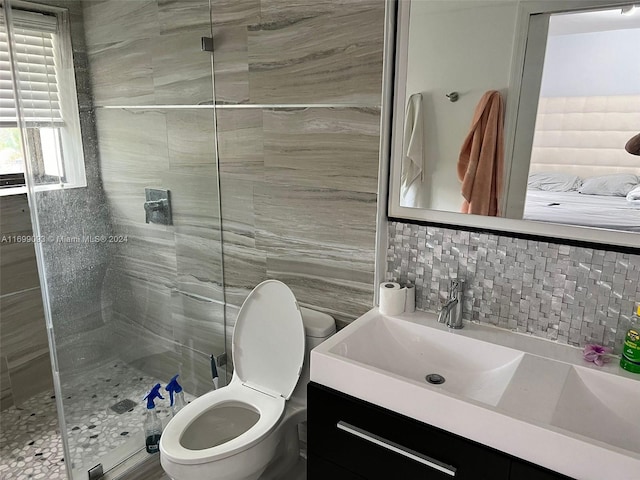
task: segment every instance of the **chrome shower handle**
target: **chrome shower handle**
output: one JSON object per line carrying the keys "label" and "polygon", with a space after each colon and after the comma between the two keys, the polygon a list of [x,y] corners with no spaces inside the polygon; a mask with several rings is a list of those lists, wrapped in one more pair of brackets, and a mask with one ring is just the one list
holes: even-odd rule
{"label": "chrome shower handle", "polygon": [[145,211],[149,213],[155,211],[160,211],[164,209],[168,205],[168,201],[165,199],[160,200],[144,201],[144,207]]}

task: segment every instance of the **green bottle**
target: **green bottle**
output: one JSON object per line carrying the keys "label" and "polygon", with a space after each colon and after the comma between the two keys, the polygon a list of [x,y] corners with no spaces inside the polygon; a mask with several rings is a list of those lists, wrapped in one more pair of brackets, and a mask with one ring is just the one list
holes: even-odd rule
{"label": "green bottle", "polygon": [[630,327],[625,336],[620,364],[621,368],[634,373],[640,373],[640,304],[638,304],[635,313],[631,319]]}

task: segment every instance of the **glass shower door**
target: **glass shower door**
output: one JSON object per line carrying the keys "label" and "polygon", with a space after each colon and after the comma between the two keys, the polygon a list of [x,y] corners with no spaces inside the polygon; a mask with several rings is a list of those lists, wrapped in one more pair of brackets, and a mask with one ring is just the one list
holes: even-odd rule
{"label": "glass shower door", "polygon": [[[21,130],[28,159],[26,178],[52,355],[57,401],[66,453],[65,460],[71,478],[87,478],[87,472],[100,463],[105,472],[145,449],[142,423],[147,412],[142,398],[155,383],[165,384],[177,373],[189,399],[213,389],[210,358],[225,352],[225,323],[219,192],[211,53],[201,51],[201,37],[211,37],[209,1],[174,2],[122,0],[68,2],[64,0],[29,3],[29,12],[38,12],[51,30],[41,44],[21,42],[20,17],[27,15],[24,2],[13,6],[14,60]],[[47,100],[43,118],[29,117],[29,110],[40,97]],[[44,67],[19,62],[43,51]],[[158,406],[160,417],[169,420],[168,396]]]}

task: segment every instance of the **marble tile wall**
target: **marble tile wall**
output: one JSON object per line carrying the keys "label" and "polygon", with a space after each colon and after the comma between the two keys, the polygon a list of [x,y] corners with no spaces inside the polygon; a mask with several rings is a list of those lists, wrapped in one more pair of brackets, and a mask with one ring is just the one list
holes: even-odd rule
{"label": "marble tile wall", "polygon": [[[112,306],[109,321],[118,357],[148,373],[168,380],[174,373],[180,373],[183,385],[191,393],[200,394],[211,389],[209,355],[224,352],[224,318],[218,181],[215,162],[214,110],[193,108],[201,104],[213,104],[211,54],[200,51],[200,37],[211,35],[208,1],[82,1],[101,162],[101,174],[114,233],[125,240],[114,246],[105,281]],[[168,226],[145,223],[145,187],[167,188],[171,196],[173,224]]]}
{"label": "marble tile wall", "polygon": [[211,104],[213,99],[211,55],[201,51],[201,36],[211,36],[209,0],[134,0],[130,1],[112,0],[102,1],[82,0],[87,44],[90,61],[94,103],[97,107],[108,106],[188,105]]}
{"label": "marble tile wall", "polygon": [[31,236],[32,232],[28,202],[25,195],[0,196],[0,332],[0,410],[22,403],[33,395],[52,389],[52,378],[47,335],[39,280],[33,243],[21,241],[13,237],[24,237]]}
{"label": "marble tile wall", "polygon": [[[209,371],[207,354],[220,354],[224,349],[224,329],[221,258],[217,186],[213,149],[213,111],[155,109],[151,110],[99,109],[96,114],[102,165],[102,175],[114,232],[125,240],[114,248],[109,267],[108,282],[113,307],[111,320],[119,349],[119,356],[135,365],[146,366],[149,373],[152,368],[150,358],[165,355],[164,370],[151,372],[162,378],[181,372],[184,380],[192,374],[188,366],[193,361],[203,367],[197,372],[202,379]],[[144,187],[166,188],[171,192],[173,226],[145,224],[144,203]],[[189,351],[195,359],[180,361]],[[130,335],[138,345],[131,350]],[[205,384],[201,388],[193,393],[202,393]],[[211,386],[208,379],[205,391]]]}
{"label": "marble tile wall", "polygon": [[[238,307],[257,283],[268,278],[280,279],[290,286],[302,304],[334,315],[340,324],[349,322],[370,308],[373,301],[374,248],[382,70],[384,2],[376,0],[337,1],[244,1],[245,14],[215,27],[220,37],[214,37],[214,65],[217,103],[227,108],[216,110],[219,144],[226,298],[230,306]],[[279,108],[233,109],[233,104],[283,105]],[[335,108],[313,107],[320,104],[335,104]],[[303,108],[286,108],[288,104],[308,106]]]}
{"label": "marble tile wall", "polygon": [[[83,0],[86,37],[95,104],[102,176],[115,232],[127,234],[130,241],[118,247],[107,275],[111,280],[112,321],[124,353],[133,341],[138,345],[131,360],[142,369],[175,369],[189,361],[199,369],[191,381],[198,386],[207,373],[200,369],[204,353],[222,351],[224,299],[226,303],[227,337],[229,341],[238,308],[255,285],[268,278],[280,278],[292,287],[302,304],[334,314],[339,321],[348,323],[373,305],[374,246],[381,90],[384,5],[382,0],[330,1],[213,0],[201,1],[156,0],[129,2]],[[145,186],[169,187],[174,205],[174,226],[145,225],[142,205]],[[218,214],[213,134],[217,131],[221,192],[221,219]],[[233,108],[237,104],[309,105],[302,108]],[[214,36],[214,56],[200,51],[200,36]],[[226,108],[201,108],[214,103],[211,74],[215,73],[215,103]],[[220,236],[215,226],[221,220],[224,256],[220,257]],[[221,257],[225,276],[225,298],[221,287]],[[335,108],[312,108],[330,102]]]}
{"label": "marble tile wall", "polygon": [[415,283],[416,287],[416,307],[421,310],[436,311],[445,297],[450,279],[457,278],[464,282],[464,316],[466,320],[474,320],[576,346],[594,343],[610,346],[619,350],[636,302],[640,299],[640,255],[558,244],[551,242],[520,239],[511,237],[396,222],[390,222],[386,280]]}
{"label": "marble tile wall", "polygon": [[384,6],[383,0],[355,0],[319,1],[307,0],[292,2],[285,0],[260,0],[260,22],[249,26],[248,33],[249,88],[251,101],[255,103],[360,103],[370,106],[379,105],[381,100],[382,52]]}

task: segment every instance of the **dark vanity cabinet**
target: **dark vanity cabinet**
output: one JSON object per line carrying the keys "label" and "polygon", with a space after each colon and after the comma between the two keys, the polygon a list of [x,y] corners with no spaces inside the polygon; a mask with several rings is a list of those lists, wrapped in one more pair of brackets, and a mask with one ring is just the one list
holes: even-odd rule
{"label": "dark vanity cabinet", "polygon": [[517,459],[512,460],[510,479],[515,480],[572,480],[571,478],[532,464],[531,463],[522,461]]}
{"label": "dark vanity cabinet", "polygon": [[366,479],[370,480],[409,479],[439,480],[444,479],[467,480],[571,480],[565,477],[516,459],[490,448],[312,382],[308,387],[308,480],[345,479]]}

